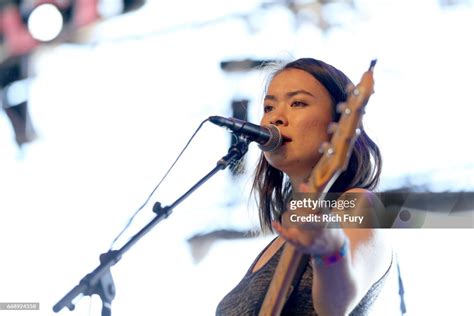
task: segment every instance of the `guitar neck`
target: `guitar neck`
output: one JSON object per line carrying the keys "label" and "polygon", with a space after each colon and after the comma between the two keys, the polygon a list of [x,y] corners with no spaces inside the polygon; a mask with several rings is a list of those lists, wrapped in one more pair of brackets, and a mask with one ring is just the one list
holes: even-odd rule
{"label": "guitar neck", "polygon": [[259,313],[259,316],[276,316],[280,315],[289,295],[291,294],[291,286],[303,256],[298,252],[297,252],[295,247],[288,243],[285,243],[283,251],[266,295],[262,306]]}

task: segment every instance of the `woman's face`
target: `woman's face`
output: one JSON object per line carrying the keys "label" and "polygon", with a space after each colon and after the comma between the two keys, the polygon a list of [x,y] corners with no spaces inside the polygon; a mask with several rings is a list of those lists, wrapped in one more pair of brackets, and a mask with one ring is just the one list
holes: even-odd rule
{"label": "woman's face", "polygon": [[276,75],[270,83],[264,101],[264,114],[261,121],[261,125],[273,124],[279,127],[282,135],[286,140],[278,150],[264,153],[267,160],[272,166],[286,173],[289,177],[306,178],[320,158],[319,148],[321,144],[329,139],[327,128],[332,119],[332,100],[326,88],[310,74],[302,70],[296,69],[286,69]]}

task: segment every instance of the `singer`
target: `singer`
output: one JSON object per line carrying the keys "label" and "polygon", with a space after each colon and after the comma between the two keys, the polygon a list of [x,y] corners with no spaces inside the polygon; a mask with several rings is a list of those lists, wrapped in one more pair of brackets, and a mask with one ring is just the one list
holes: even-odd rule
{"label": "singer", "polygon": [[[274,125],[278,127],[284,140],[282,145],[276,150],[263,152],[256,168],[253,185],[253,192],[257,199],[261,230],[265,232],[275,232],[279,235],[260,253],[239,284],[224,297],[217,307],[216,315],[258,315],[260,309],[285,243],[291,243],[299,252],[310,255],[308,261],[283,309],[282,315],[374,315],[383,303],[384,315],[400,315],[398,288],[392,285],[392,280],[396,280],[397,272],[391,246],[379,229],[322,228],[306,229],[299,227],[288,227],[282,224],[282,219],[294,192],[309,192],[308,178],[321,156],[319,149],[322,143],[329,140],[328,125],[339,120],[340,115],[336,110],[336,105],[346,99],[346,86],[351,82],[345,74],[325,62],[309,58],[302,58],[286,64],[273,71],[264,93],[262,125]],[[357,192],[365,199],[357,203],[372,203],[374,195],[370,192],[378,185],[382,160],[378,147],[362,129],[357,139],[346,171],[341,174],[331,188],[331,192]]]}

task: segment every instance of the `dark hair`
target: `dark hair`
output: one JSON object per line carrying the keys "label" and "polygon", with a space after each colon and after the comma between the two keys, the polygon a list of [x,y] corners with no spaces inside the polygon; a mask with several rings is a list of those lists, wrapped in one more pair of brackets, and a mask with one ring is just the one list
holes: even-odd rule
{"label": "dark hair", "polygon": [[[281,171],[273,167],[268,163],[263,154],[261,154],[255,173],[252,189],[256,199],[259,212],[260,226],[263,232],[273,231],[271,224],[271,220],[279,220],[281,214],[286,208],[292,193],[291,184],[288,177]],[[381,171],[382,159],[378,146],[372,141],[361,126],[361,132],[356,140],[347,168],[338,178],[332,186],[330,191],[341,193],[355,187],[373,190],[378,183]],[[300,69],[310,74],[328,90],[333,102],[333,119],[336,123],[340,117],[336,109],[337,104],[346,100],[347,96],[346,87],[352,83],[344,73],[332,66],[322,61],[310,58],[302,58],[287,64],[273,74],[269,81],[278,74],[288,69]]]}

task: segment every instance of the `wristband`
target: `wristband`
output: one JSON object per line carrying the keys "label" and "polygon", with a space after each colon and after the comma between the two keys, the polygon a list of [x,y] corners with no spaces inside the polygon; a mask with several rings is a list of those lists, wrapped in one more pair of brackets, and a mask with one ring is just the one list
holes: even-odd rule
{"label": "wristband", "polygon": [[349,251],[349,247],[348,238],[345,238],[343,245],[337,250],[331,254],[322,256],[318,255],[312,255],[312,257],[318,266],[328,267],[338,262],[347,255]]}

